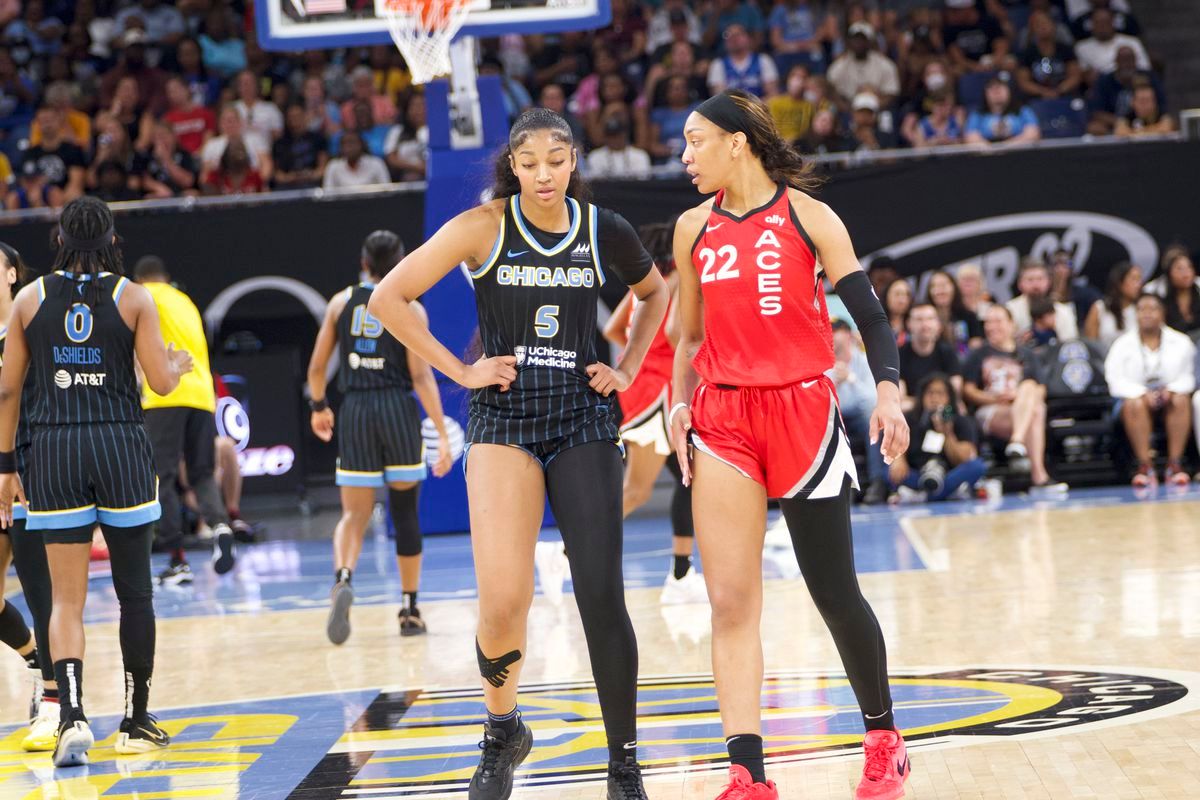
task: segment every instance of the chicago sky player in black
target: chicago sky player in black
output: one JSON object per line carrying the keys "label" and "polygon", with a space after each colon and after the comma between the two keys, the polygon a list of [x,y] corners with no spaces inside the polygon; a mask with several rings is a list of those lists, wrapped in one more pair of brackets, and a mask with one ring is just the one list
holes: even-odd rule
{"label": "chicago sky player in black", "polygon": [[145,432],[134,363],[135,352],[150,387],[162,395],[171,391],[191,366],[190,354],[164,347],[155,306],[148,292],[121,276],[122,260],[109,208],[99,199],[84,197],[67,204],[60,217],[55,271],[23,288],[14,302],[0,374],[0,524],[11,525],[13,498],[26,501],[13,452],[24,380],[30,371],[32,444],[26,469],[28,485],[27,530],[43,534],[52,581],[51,648],[60,693],[61,725],[53,759],[56,766],[85,764],[93,738],[82,708],[83,609],[87,594],[89,554],[93,527],[99,523],[109,548],[114,588],[120,604],[120,640],[125,674],[126,706],[115,747],[118,753],[148,752],[168,745],[169,739],[146,711],[156,643],[150,563],[151,525],[160,515],[150,444]]}
{"label": "chicago sky player in black", "polygon": [[[629,223],[616,214],[589,204],[579,175],[571,129],[563,118],[545,109],[531,109],[517,118],[496,167],[495,199],[455,217],[393,270],[373,293],[368,309],[406,346],[461,385],[475,390],[471,400],[466,471],[479,606],[476,649],[488,714],[480,762],[469,787],[470,800],[499,800],[511,794],[514,771],[528,753],[533,739],[516,708],[517,686],[526,646],[526,624],[534,587],[534,550],[547,495],[561,531],[569,559],[610,752],[608,796],[624,800],[645,797],[636,756],[636,642],[624,601],[622,567],[622,467],[613,393],[627,387],[638,370],[667,308],[667,288]],[[484,358],[466,365],[433,337],[408,304],[464,261],[472,273]],[[595,349],[597,300],[600,286],[613,277],[632,287],[639,300],[628,345],[617,368],[599,363]]]}
{"label": "chicago sky player in black", "polygon": [[[401,345],[366,309],[375,286],[404,255],[403,243],[395,233],[379,229],[368,236],[362,246],[361,267],[367,279],[338,293],[329,302],[308,367],[313,432],[324,441],[331,441],[335,419],[326,399],[326,370],[336,344],[341,349],[338,382],[343,399],[338,418],[339,454],[336,481],[340,491],[343,512],[334,533],[335,582],[326,633],[333,644],[343,644],[350,635],[349,611],[354,597],[350,583],[374,505],[376,490],[387,484],[404,605],[399,614],[401,636],[421,635],[427,630],[416,604],[421,564],[422,540],[418,516],[418,484],[427,477],[420,416],[412,395],[414,390],[439,434],[438,459],[433,468],[434,476],[444,476],[453,465],[439,391],[430,366]],[[414,301],[413,311],[424,320],[426,311]]]}

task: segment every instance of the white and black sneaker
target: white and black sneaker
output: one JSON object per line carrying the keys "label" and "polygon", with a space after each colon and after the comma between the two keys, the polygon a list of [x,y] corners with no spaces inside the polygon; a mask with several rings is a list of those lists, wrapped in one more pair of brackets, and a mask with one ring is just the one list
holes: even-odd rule
{"label": "white and black sneaker", "polygon": [[331,592],[331,606],[327,622],[327,636],[331,643],[341,646],[349,637],[351,632],[350,615],[350,610],[354,600],[354,593],[349,578],[337,580]]}
{"label": "white and black sneaker", "polygon": [[623,763],[610,763],[608,768],[606,800],[648,800],[642,781],[640,766],[634,758],[628,756]]}
{"label": "white and black sneaker", "polygon": [[160,586],[178,586],[192,583],[194,579],[193,574],[188,563],[183,562],[176,564],[172,564],[158,575],[156,579]]}
{"label": "white and black sneaker", "polygon": [[60,728],[52,759],[55,767],[69,767],[86,765],[88,761],[88,750],[94,745],[94,737],[87,720],[77,720],[64,723]]}
{"label": "white and black sneaker", "polygon": [[519,721],[518,730],[510,740],[502,729],[484,724],[484,740],[478,744],[482,752],[479,764],[470,782],[467,800],[507,800],[512,794],[515,770],[524,760],[531,750],[533,739],[531,731],[523,721]]}
{"label": "white and black sneaker", "polygon": [[230,527],[224,523],[213,527],[215,542],[212,555],[213,570],[219,575],[224,575],[233,569],[236,563],[236,546],[234,536]]}
{"label": "white and black sneaker", "polygon": [[147,714],[144,719],[138,720],[127,717],[122,721],[114,748],[118,754],[126,755],[147,753],[166,748],[170,743],[170,736],[158,725],[154,715]]}

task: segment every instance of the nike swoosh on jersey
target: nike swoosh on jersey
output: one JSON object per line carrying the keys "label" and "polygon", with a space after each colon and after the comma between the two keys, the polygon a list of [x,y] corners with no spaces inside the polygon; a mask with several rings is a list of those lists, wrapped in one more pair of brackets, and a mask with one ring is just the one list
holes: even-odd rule
{"label": "nike swoosh on jersey", "polygon": [[724,225],[726,223],[719,223],[716,225],[706,225],[706,232],[711,232],[716,230]]}
{"label": "nike swoosh on jersey", "polygon": [[514,258],[523,255],[530,251],[526,250],[515,252],[510,250],[506,252],[508,258]]}
{"label": "nike swoosh on jersey", "polygon": [[802,389],[806,389],[817,383],[818,379],[808,381],[804,381],[801,385]]}

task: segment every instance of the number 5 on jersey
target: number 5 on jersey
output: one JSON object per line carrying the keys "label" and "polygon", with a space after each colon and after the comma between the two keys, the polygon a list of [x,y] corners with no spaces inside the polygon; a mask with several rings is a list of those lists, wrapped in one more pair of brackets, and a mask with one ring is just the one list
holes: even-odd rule
{"label": "number 5 on jersey", "polygon": [[560,309],[560,305],[545,305],[538,308],[535,314],[535,321],[534,328],[537,335],[542,338],[551,338],[557,334],[559,330],[559,324],[557,317]]}

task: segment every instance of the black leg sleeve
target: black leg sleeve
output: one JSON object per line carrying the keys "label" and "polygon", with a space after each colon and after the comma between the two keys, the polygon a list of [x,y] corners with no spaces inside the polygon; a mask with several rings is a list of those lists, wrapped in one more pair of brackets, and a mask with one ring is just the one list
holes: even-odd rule
{"label": "black leg sleeve", "polygon": [[864,715],[877,716],[889,711],[892,705],[888,680],[885,644],[879,624],[859,587],[854,563],[850,517],[850,485],[848,479],[840,497],[820,500],[782,499],[780,505],[789,527],[798,562],[810,593],[834,640],[850,683]]}
{"label": "black leg sleeve", "polygon": [[562,534],[570,564],[576,601],[581,615],[610,750],[636,741],[636,707],[638,656],[634,630],[625,605],[622,565],[623,536],[622,509],[623,468],[619,449],[609,442],[593,442],[569,448],[553,459],[546,470],[546,483],[550,504]]}
{"label": "black leg sleeve", "polygon": [[14,565],[28,606],[33,617],[35,638],[43,681],[54,681],[53,659],[50,651],[49,624],[52,607],[52,590],[44,541],[40,533],[30,533],[26,531],[26,520],[14,520],[10,533],[12,544]]}
{"label": "black leg sleeve", "polygon": [[672,453],[667,460],[667,468],[675,478],[670,509],[670,513],[673,535],[681,537],[695,537],[692,511],[692,505],[691,486],[684,486],[682,482],[682,474],[676,456]]}
{"label": "black leg sleeve", "polygon": [[127,685],[126,717],[144,716],[155,657],[156,629],[150,559],[151,538],[150,524],[129,528],[123,528],[101,525],[109,551],[113,585],[120,605],[119,637]]}

